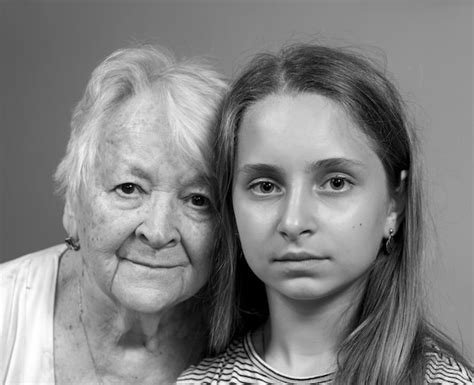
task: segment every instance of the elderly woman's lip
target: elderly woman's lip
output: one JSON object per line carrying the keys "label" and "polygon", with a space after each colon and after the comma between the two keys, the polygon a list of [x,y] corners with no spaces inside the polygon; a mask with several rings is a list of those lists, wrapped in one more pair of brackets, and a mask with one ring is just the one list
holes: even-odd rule
{"label": "elderly woman's lip", "polygon": [[181,263],[160,263],[158,262],[154,263],[146,261],[141,261],[133,260],[125,258],[120,258],[123,260],[132,263],[132,264],[146,267],[151,268],[164,268],[164,269],[168,268],[172,268],[181,267],[185,265]]}

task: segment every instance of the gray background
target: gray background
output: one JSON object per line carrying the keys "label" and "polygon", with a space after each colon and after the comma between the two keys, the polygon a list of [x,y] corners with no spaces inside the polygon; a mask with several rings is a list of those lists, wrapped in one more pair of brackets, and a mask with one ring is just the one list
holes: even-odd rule
{"label": "gray background", "polygon": [[473,268],[472,247],[473,225],[472,213],[473,163],[472,159],[473,109],[473,4],[470,0],[420,1],[356,1],[231,1],[156,1],[152,3],[71,2],[22,1],[0,4],[1,84],[0,97],[1,151],[0,260],[4,261],[61,242],[65,235],[61,225],[62,201],[54,195],[52,174],[65,150],[72,108],[81,96],[91,71],[102,59],[114,50],[137,41],[159,43],[172,49],[180,56],[211,55],[219,60],[221,70],[231,77],[252,54],[262,49],[276,49],[283,43],[301,40],[308,41],[316,39],[341,45],[355,45],[386,61],[421,131],[427,174],[423,182],[428,191],[437,233],[427,278],[434,317],[455,340],[464,343],[464,350],[471,359],[473,350]]}

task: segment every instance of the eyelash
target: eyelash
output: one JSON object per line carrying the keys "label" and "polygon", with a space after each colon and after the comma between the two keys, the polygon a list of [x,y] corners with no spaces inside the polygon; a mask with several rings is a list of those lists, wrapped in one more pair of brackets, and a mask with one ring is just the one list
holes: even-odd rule
{"label": "eyelash", "polygon": [[[211,209],[212,204],[210,198],[202,194],[194,193],[190,195],[189,195],[186,200],[191,203],[193,207],[197,209],[197,210],[201,210],[206,211]],[[195,199],[196,198],[203,199],[205,203],[204,205],[200,205],[192,204],[193,199]]]}
{"label": "eyelash", "polygon": [[[281,190],[279,186],[275,183],[267,180],[259,180],[261,181],[256,181],[252,182],[249,186],[249,190],[250,190],[255,194],[261,196],[265,196],[274,194],[276,192],[273,190],[278,189],[277,193],[281,192]],[[257,191],[257,188],[261,188],[266,184],[270,185],[273,188],[271,192],[267,192]]]}
{"label": "eyelash", "polygon": [[[120,197],[127,199],[133,199],[137,198],[137,194],[143,193],[144,191],[140,186],[134,183],[128,182],[119,185],[114,189]],[[212,206],[210,198],[209,198],[203,194],[193,193],[188,196],[185,200],[190,203],[193,208],[197,210],[204,211],[209,211]],[[201,204],[196,204],[195,198],[205,201]],[[128,193],[123,190],[126,189],[131,189],[132,191]],[[194,204],[192,203],[194,199]]]}
{"label": "eyelash", "polygon": [[[123,183],[118,185],[114,190],[122,197],[127,198],[131,198],[135,197],[136,193],[136,192],[141,193],[145,192],[144,191],[140,186],[134,183],[128,182],[127,183]],[[123,189],[128,187],[134,190],[130,193],[126,193]]]}
{"label": "eyelash", "polygon": [[[352,188],[353,184],[347,177],[340,175],[336,175],[326,180],[321,186],[322,187],[323,187],[323,191],[333,192],[338,193],[342,193],[347,191]],[[334,188],[334,187],[330,189],[325,189],[324,187],[332,182],[336,181],[337,180],[342,181],[344,186],[340,189]]]}
{"label": "eyelash", "polygon": [[[327,179],[321,186],[321,190],[324,192],[333,193],[343,193],[351,189],[354,184],[346,177],[341,175],[337,175]],[[281,192],[281,188],[275,183],[271,181],[265,180],[261,180],[253,182],[249,185],[249,190],[253,192],[255,195],[262,196],[268,196],[277,194]],[[343,183],[341,188],[338,189],[330,184],[337,181]],[[266,184],[273,189],[270,191],[262,191],[262,187]],[[325,186],[329,186],[328,188]]]}

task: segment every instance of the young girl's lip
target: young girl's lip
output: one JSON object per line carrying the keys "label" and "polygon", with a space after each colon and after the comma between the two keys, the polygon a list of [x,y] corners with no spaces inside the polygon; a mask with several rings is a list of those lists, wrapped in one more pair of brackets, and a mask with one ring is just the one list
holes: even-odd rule
{"label": "young girl's lip", "polygon": [[275,261],[280,262],[296,262],[300,261],[317,260],[323,260],[328,259],[328,257],[322,256],[317,255],[306,252],[288,252],[274,259]]}

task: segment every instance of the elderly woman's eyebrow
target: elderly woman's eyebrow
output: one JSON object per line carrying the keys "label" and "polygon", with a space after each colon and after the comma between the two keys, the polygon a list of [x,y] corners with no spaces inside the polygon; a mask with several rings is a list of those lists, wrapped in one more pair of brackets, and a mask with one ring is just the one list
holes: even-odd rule
{"label": "elderly woman's eyebrow", "polygon": [[195,173],[197,174],[190,178],[183,181],[187,186],[202,187],[209,187],[209,178],[203,173]]}
{"label": "elderly woman's eyebrow", "polygon": [[147,172],[141,168],[140,167],[132,166],[130,169],[130,173],[133,175],[143,179],[149,179],[150,177],[149,173]]}
{"label": "elderly woman's eyebrow", "polygon": [[[188,186],[195,186],[197,187],[208,186],[209,182],[209,178],[202,172],[196,172],[196,174],[190,177],[181,180],[181,184]],[[142,168],[136,166],[132,166],[129,171],[133,175],[142,179],[151,179],[152,177],[150,173]]]}

